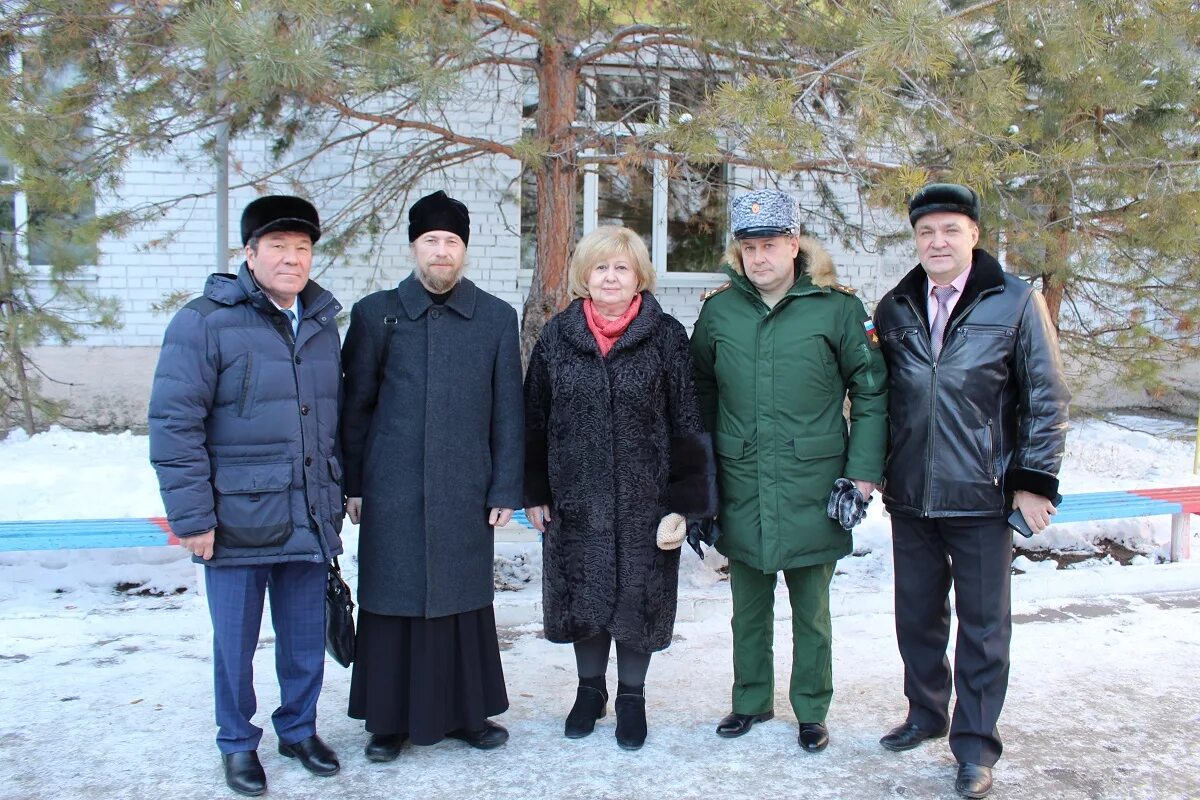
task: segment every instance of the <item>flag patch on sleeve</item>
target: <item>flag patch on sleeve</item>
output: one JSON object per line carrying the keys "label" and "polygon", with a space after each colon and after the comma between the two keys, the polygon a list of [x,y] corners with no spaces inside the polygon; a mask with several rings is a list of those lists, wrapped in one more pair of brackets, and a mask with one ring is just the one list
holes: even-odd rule
{"label": "flag patch on sleeve", "polygon": [[864,329],[869,343],[872,348],[880,348],[880,341],[872,319],[867,319],[863,321]]}

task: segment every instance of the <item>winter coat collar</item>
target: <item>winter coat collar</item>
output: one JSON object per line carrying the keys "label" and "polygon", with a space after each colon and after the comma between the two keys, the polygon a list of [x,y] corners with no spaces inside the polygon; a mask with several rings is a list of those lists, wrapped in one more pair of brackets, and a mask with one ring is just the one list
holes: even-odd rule
{"label": "winter coat collar", "polygon": [[[246,302],[263,311],[269,313],[277,311],[276,307],[258,285],[248,267],[247,262],[243,261],[236,276],[225,273],[210,274],[205,285],[204,296],[222,305],[231,306]],[[332,303],[331,311],[333,316],[340,312],[342,307],[332,295],[313,280],[309,280],[300,295],[304,318],[312,317]]]}
{"label": "winter coat collar", "polygon": [[[951,323],[968,310],[978,298],[990,293],[1003,290],[1004,278],[1003,268],[997,260],[985,250],[977,248],[973,250],[973,260],[971,273],[964,288],[963,295],[955,305],[947,323]],[[903,297],[908,299],[916,310],[918,315],[928,328],[929,323],[927,311],[927,276],[923,267],[919,264],[903,277],[892,292],[898,298]]]}
{"label": "winter coat collar", "polygon": [[[434,304],[428,293],[414,271],[398,285],[397,290],[406,314],[410,320],[417,320]],[[472,319],[475,308],[478,294],[477,286],[464,276],[451,291],[449,298],[445,302],[444,307],[451,309],[466,319]]]}
{"label": "winter coat collar", "polygon": [[[654,332],[663,314],[662,308],[654,296],[648,291],[642,291],[641,296],[642,303],[639,313],[630,323],[624,334],[617,340],[609,354],[609,359],[619,352],[635,346]],[[583,309],[583,299],[576,299],[560,314],[564,338],[579,351],[600,355],[599,347],[587,325]]]}

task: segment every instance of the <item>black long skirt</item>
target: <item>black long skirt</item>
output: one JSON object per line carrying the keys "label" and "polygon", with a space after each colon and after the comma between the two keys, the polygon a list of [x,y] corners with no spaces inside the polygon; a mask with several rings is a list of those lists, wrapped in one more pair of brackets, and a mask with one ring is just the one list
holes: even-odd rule
{"label": "black long skirt", "polygon": [[500,657],[493,606],[435,619],[378,615],[359,609],[355,654],[349,700],[349,717],[364,720],[366,731],[375,734],[401,734],[417,745],[434,745],[452,731],[482,729],[486,718],[503,713],[509,706]]}

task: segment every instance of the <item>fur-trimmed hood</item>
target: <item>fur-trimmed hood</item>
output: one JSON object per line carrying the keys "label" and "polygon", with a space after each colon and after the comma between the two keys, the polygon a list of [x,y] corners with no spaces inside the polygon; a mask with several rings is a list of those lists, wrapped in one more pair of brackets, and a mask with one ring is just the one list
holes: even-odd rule
{"label": "fur-trimmed hood", "polygon": [[[802,271],[807,271],[813,284],[819,287],[828,288],[837,284],[837,274],[831,256],[821,243],[812,237],[799,236],[800,249],[795,261],[798,278]],[[737,274],[745,275],[737,240],[732,240],[726,252],[726,261]]]}

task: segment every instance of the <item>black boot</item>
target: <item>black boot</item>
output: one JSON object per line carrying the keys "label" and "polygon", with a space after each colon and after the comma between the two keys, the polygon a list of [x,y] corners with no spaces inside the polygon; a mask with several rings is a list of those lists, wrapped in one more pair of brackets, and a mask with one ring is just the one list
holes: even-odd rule
{"label": "black boot", "polygon": [[566,720],[564,733],[567,738],[578,739],[590,735],[593,731],[597,720],[605,716],[608,697],[604,676],[589,678],[580,678],[575,703]]}
{"label": "black boot", "polygon": [[644,685],[630,686],[619,683],[614,705],[617,719],[616,732],[617,743],[622,749],[637,750],[643,746],[647,733],[647,725],[645,711]]}

